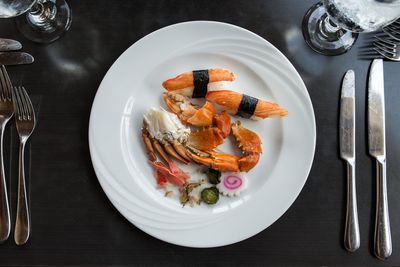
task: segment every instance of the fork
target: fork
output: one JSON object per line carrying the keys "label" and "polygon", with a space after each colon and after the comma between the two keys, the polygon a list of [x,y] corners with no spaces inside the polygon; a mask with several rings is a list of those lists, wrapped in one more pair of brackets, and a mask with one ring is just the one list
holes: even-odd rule
{"label": "fork", "polygon": [[1,66],[0,71],[0,137],[0,242],[3,242],[8,239],[10,232],[10,214],[9,205],[4,167],[3,150],[3,137],[5,128],[8,121],[13,116],[14,112],[12,97],[12,92],[11,94],[12,87],[10,79],[6,70],[4,66]]}
{"label": "fork", "polygon": [[16,222],[14,236],[15,243],[18,245],[22,245],[26,243],[30,235],[30,216],[27,198],[25,175],[24,152],[26,142],[34,130],[36,122],[34,110],[30,99],[24,87],[14,87],[13,94],[13,98],[17,131],[20,139],[19,154],[18,192]]}
{"label": "fork", "polygon": [[394,39],[398,41],[400,41],[400,20],[399,20],[387,26],[382,29],[383,31],[384,32],[390,36]]}
{"label": "fork", "polygon": [[384,57],[390,60],[396,61],[400,61],[400,42],[393,40],[392,38],[375,36],[375,39],[373,43],[374,48],[373,49],[378,53]]}

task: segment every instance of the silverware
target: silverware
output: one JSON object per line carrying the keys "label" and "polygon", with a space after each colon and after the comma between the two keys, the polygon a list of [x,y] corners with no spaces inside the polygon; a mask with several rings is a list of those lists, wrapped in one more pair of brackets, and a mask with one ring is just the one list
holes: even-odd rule
{"label": "silverware", "polygon": [[390,36],[394,39],[398,41],[400,41],[400,20],[399,20],[387,26],[382,29],[383,31],[384,32]]}
{"label": "silverware", "polygon": [[23,52],[0,52],[0,65],[15,65],[26,64],[30,64],[34,62],[34,60],[33,56],[27,53]]}
{"label": "silverware", "polygon": [[400,42],[396,41],[389,37],[383,37],[375,36],[375,40],[373,43],[374,48],[373,49],[378,53],[384,57],[390,60],[396,61],[400,61]]}
{"label": "silverware", "polygon": [[10,39],[0,38],[0,50],[1,52],[6,51],[11,51],[20,50],[22,47],[21,43],[15,40]]}
{"label": "silverware", "polygon": [[360,238],[358,218],[356,194],[355,169],[355,75],[353,70],[348,70],[343,79],[341,95],[340,118],[339,126],[340,144],[340,156],[347,164],[347,205],[345,226],[344,245],[348,251],[353,252],[359,248],[360,244]]}
{"label": "silverware", "polygon": [[15,243],[18,245],[22,245],[26,243],[30,235],[30,216],[27,198],[24,163],[24,151],[26,142],[34,130],[36,122],[35,115],[31,101],[24,87],[14,87],[13,94],[14,107],[15,111],[16,128],[20,138],[19,155],[19,163],[18,194],[17,207],[16,222],[14,236]]}
{"label": "silverware", "polygon": [[4,130],[8,121],[12,117],[14,112],[11,92],[12,88],[11,82],[7,72],[4,66],[1,66],[0,71],[0,134],[0,242],[3,242],[8,239],[10,232],[10,216],[9,205],[4,167],[3,150],[3,140]]}
{"label": "silverware", "polygon": [[374,250],[375,254],[379,259],[383,260],[389,257],[392,253],[392,249],[390,225],[388,208],[386,174],[386,158],[385,135],[385,114],[384,91],[384,84],[383,63],[383,59],[376,59],[372,62],[369,74],[368,93],[368,127],[369,149],[369,154],[376,159],[376,177],[377,181],[376,204],[375,232],[374,235]]}

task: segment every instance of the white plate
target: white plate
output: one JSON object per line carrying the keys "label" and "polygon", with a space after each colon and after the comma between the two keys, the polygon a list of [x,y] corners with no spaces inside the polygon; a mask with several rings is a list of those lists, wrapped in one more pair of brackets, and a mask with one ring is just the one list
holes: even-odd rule
{"label": "white plate", "polygon": [[[109,70],[99,88],[92,107],[89,128],[89,143],[93,165],[101,186],[115,207],[132,223],[152,236],[171,243],[193,247],[212,247],[230,244],[246,239],[265,229],[284,214],[299,194],[307,178],[313,160],[316,135],[313,108],[305,86],[298,73],[284,55],[268,42],[257,35],[240,27],[218,22],[197,21],[178,24],[163,28],[148,35],[134,44],[122,54]],[[163,106],[161,81],[185,71],[218,67],[231,69],[238,78],[228,89],[238,90],[253,96],[274,101],[288,109],[289,115],[283,119],[269,119],[255,122],[242,119],[245,125],[258,133],[263,141],[263,152],[259,164],[248,173],[249,184],[247,190],[238,198],[224,198],[214,206],[201,205],[195,208],[183,207],[176,200],[165,198],[162,192],[158,190],[140,137],[140,129],[144,111],[151,107]]]}

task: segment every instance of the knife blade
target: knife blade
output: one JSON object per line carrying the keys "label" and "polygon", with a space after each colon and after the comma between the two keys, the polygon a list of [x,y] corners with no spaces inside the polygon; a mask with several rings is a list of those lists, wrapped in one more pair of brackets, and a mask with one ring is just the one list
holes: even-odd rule
{"label": "knife blade", "polygon": [[369,151],[370,155],[376,159],[376,176],[377,182],[375,227],[374,238],[374,250],[376,257],[382,260],[386,259],[391,255],[392,251],[391,235],[389,218],[387,194],[386,169],[386,155],[385,132],[385,112],[384,89],[384,84],[383,63],[382,59],[375,59],[371,65],[369,74],[368,91],[368,131]]}
{"label": "knife blade", "polygon": [[348,70],[343,78],[341,96],[340,121],[340,149],[341,157],[346,160],[355,160],[355,118],[354,120],[355,112],[355,75],[353,70]]}
{"label": "knife blade", "polygon": [[30,64],[34,62],[34,60],[33,56],[27,53],[23,52],[0,52],[0,65],[15,65],[26,64]]}
{"label": "knife blade", "polygon": [[344,246],[348,251],[353,252],[359,248],[360,244],[360,239],[358,218],[355,179],[355,75],[353,70],[348,70],[343,78],[341,96],[339,128],[340,142],[340,157],[345,160],[347,164],[347,202],[345,227],[344,242]]}
{"label": "knife blade", "polygon": [[22,47],[21,43],[15,40],[10,39],[0,38],[0,52],[9,51],[11,51],[20,50]]}

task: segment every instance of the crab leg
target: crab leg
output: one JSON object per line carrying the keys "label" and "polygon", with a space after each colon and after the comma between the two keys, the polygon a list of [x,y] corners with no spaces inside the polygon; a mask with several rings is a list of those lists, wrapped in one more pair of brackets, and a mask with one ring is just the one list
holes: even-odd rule
{"label": "crab leg", "polygon": [[184,159],[188,162],[192,161],[191,160],[190,157],[187,156],[186,150],[182,144],[175,140],[176,141],[171,142],[172,145],[177,153]]}
{"label": "crab leg", "polygon": [[167,163],[171,161],[171,160],[168,156],[164,150],[162,146],[157,140],[153,139],[153,146],[157,152],[166,163],[167,161]]}
{"label": "crab leg", "polygon": [[146,129],[143,126],[142,131],[142,138],[145,145],[146,150],[149,157],[150,161],[156,161],[156,158],[153,147],[150,140],[149,135]]}
{"label": "crab leg", "polygon": [[182,162],[186,164],[188,163],[188,161],[181,157],[174,148],[169,142],[165,142],[164,144],[163,142],[163,147],[168,154],[177,160]]}
{"label": "crab leg", "polygon": [[221,153],[213,152],[214,151],[204,152],[199,150],[192,147],[188,146],[188,154],[192,160],[199,164],[204,165],[216,170],[223,171],[228,171],[235,172],[239,171],[238,161],[240,157],[233,155]]}

